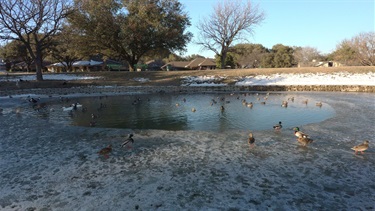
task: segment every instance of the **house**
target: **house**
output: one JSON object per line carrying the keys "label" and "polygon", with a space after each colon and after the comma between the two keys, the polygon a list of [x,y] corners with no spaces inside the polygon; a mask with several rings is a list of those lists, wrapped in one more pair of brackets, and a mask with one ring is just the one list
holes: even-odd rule
{"label": "house", "polygon": [[161,60],[149,60],[151,61],[147,61],[145,64],[147,65],[146,70],[153,71],[161,70],[163,68],[161,68],[164,64],[165,63]]}
{"label": "house", "polygon": [[185,67],[192,70],[203,70],[212,69],[216,69],[216,64],[214,59],[206,58],[197,58],[193,60],[188,64]]}
{"label": "house", "polygon": [[[95,71],[99,71],[103,70],[104,67],[103,62],[99,61],[90,60],[88,61],[84,60],[82,61],[77,61],[72,64],[73,72],[81,72],[88,71],[86,72]],[[63,63],[59,62],[60,63],[55,63],[47,66],[48,71],[51,72],[66,72],[66,64],[64,61]]]}
{"label": "house", "polygon": [[325,62],[319,62],[313,66],[317,67],[339,67],[343,66],[341,63],[333,61],[327,61]]}
{"label": "house", "polygon": [[[34,62],[31,62],[31,64],[29,64],[25,62],[20,62],[12,65],[12,71],[28,71],[35,72],[36,70],[36,66]],[[43,61],[42,66],[42,71],[47,71],[48,68],[46,67],[48,66],[52,63],[48,61]]]}
{"label": "house", "polygon": [[171,70],[187,70],[189,69],[185,67],[191,62],[185,61],[173,61],[175,62],[170,62],[162,66],[161,69],[164,70],[170,71]]}
{"label": "house", "polygon": [[216,64],[214,59],[204,58],[197,58],[191,61],[180,61],[170,62],[163,66],[162,67],[163,70],[199,70],[216,69]]}

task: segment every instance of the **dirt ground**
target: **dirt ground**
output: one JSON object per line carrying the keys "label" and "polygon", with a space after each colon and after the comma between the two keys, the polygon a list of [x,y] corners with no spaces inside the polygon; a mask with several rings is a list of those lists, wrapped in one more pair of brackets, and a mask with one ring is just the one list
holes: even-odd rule
{"label": "dirt ground", "polygon": [[[132,72],[98,72],[64,73],[66,74],[98,76],[104,78],[100,80],[79,80],[69,81],[55,80],[33,81],[23,81],[18,84],[18,86],[12,81],[0,81],[0,90],[24,89],[39,88],[67,88],[72,87],[93,85],[96,86],[112,85],[127,86],[181,86],[181,78],[184,76],[226,76],[226,79],[222,82],[230,85],[234,84],[237,78],[239,77],[255,75],[266,75],[280,73],[316,73],[320,72],[325,73],[341,72],[360,73],[373,72],[375,71],[375,67],[362,66],[360,67],[317,67],[295,68],[275,68],[253,69],[236,69],[214,70],[203,70],[181,71],[154,71]],[[10,73],[0,72],[0,77],[6,77],[6,74],[12,75],[29,74],[36,74],[34,73]],[[150,80],[142,83],[132,80],[135,78],[146,78]],[[54,74],[52,73],[43,73],[46,74]]]}

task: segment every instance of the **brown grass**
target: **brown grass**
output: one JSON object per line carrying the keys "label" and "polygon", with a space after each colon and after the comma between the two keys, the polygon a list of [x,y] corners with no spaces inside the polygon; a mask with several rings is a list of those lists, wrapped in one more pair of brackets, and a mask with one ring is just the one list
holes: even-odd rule
{"label": "brown grass", "polygon": [[[233,84],[237,79],[239,77],[255,75],[267,75],[279,73],[289,73],[293,74],[298,73],[330,73],[339,72],[360,73],[375,72],[375,67],[363,66],[359,66],[357,67],[314,67],[292,68],[273,68],[251,69],[239,69],[217,70],[181,71],[155,71],[133,72],[96,72],[74,73],[68,73],[71,74],[77,74],[103,77],[103,79],[97,80],[83,80],[69,81],[65,84],[64,81],[55,81],[46,80],[41,82],[31,81],[19,83],[19,87],[18,88],[14,82],[0,82],[0,90],[9,89],[49,88],[54,88],[93,85],[108,85],[131,86],[177,86],[181,85],[181,77],[186,76],[226,76],[224,83]],[[146,78],[150,80],[149,82],[142,83],[132,80],[135,78]],[[4,77],[5,73],[0,73],[0,77]],[[13,73],[17,75],[21,73]]]}

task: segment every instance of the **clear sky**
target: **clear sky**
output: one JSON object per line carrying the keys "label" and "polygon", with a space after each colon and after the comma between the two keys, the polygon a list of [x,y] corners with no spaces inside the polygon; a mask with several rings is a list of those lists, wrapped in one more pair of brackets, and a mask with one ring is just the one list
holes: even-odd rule
{"label": "clear sky", "polygon": [[[281,44],[289,46],[312,47],[316,48],[320,53],[325,54],[333,52],[337,44],[345,39],[349,39],[363,32],[371,32],[375,31],[375,5],[374,0],[253,0],[265,14],[265,20],[258,26],[254,30],[254,34],[248,39],[251,43],[260,44],[267,48],[271,48],[276,44]],[[213,51],[202,51],[200,46],[193,44],[199,34],[196,27],[201,19],[212,13],[214,5],[222,0],[180,0],[189,16],[191,20],[192,25],[188,30],[193,33],[194,37],[192,41],[188,46],[187,51],[184,55],[198,54],[208,57],[214,57]]]}

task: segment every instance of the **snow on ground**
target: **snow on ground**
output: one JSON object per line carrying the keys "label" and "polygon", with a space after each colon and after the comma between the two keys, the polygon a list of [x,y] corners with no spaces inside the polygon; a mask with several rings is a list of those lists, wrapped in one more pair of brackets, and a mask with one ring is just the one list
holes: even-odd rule
{"label": "snow on ground", "polygon": [[[336,73],[316,73],[294,74],[283,74],[263,75],[239,77],[235,83],[235,85],[241,86],[254,85],[329,85],[375,85],[375,72],[364,73],[360,74],[354,74],[346,72],[338,72]],[[225,76],[185,76],[180,78],[182,79],[181,86],[224,86],[228,84],[221,82],[228,77]],[[46,74],[42,76],[47,80],[92,80],[99,79],[102,77],[85,76],[70,74]],[[0,81],[5,81],[32,80],[36,80],[36,75],[22,75],[20,76],[16,76],[0,77]],[[137,77],[130,80],[142,83],[150,81],[150,79],[148,78]]]}
{"label": "snow on ground", "polygon": [[220,82],[227,77],[221,76],[183,76],[185,77],[181,77],[182,81],[182,86],[225,86],[226,84]]}
{"label": "snow on ground", "polygon": [[[294,74],[283,74],[263,75],[240,77],[235,84],[239,86],[256,85],[321,85],[375,85],[375,72],[371,72],[362,74],[353,74],[346,72],[340,72],[336,73],[316,73]],[[227,85],[220,82],[226,77],[208,76],[189,76],[181,78],[183,79],[182,84],[186,86],[220,86]]]}
{"label": "snow on ground", "polygon": [[254,77],[250,76],[240,79],[235,85],[375,85],[375,72],[373,72],[362,74],[353,74],[346,72],[339,72],[337,73],[332,73],[328,74],[324,73],[317,73],[295,74],[276,74],[268,76],[263,75],[259,75]]}
{"label": "snow on ground", "polygon": [[[101,77],[86,76],[70,74],[44,74],[43,77],[46,80],[91,80],[100,79]],[[28,81],[36,80],[36,75],[34,74],[30,75],[14,75],[2,77],[0,77],[0,81],[17,81],[21,80]]]}

